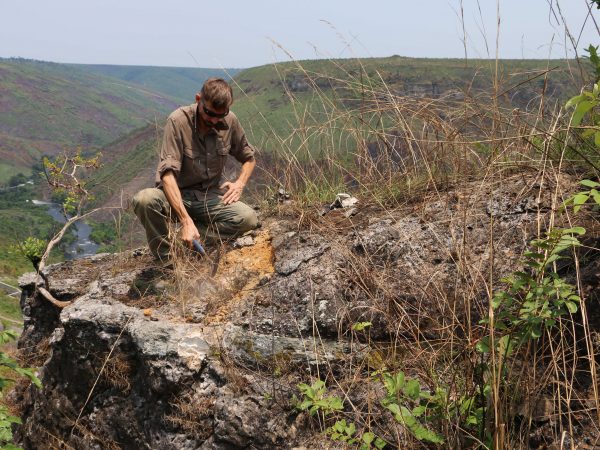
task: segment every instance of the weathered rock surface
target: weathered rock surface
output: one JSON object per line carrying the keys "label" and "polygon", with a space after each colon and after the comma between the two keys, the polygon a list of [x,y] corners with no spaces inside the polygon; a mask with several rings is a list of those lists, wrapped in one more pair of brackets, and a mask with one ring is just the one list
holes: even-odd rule
{"label": "weathered rock surface", "polygon": [[371,322],[368,333],[372,341],[389,339],[397,334],[445,336],[451,326],[475,320],[487,301],[486,287],[492,267],[495,281],[516,268],[525,245],[546,222],[546,214],[552,207],[552,187],[532,185],[531,180],[517,177],[493,192],[484,192],[476,184],[439,194],[415,207],[396,211],[359,212],[350,218],[334,211],[322,217],[317,214],[312,228],[299,230],[289,221],[267,222],[252,245],[229,251],[220,261],[216,277],[210,278],[211,263],[189,259],[186,268],[158,282],[149,270],[150,259],[129,254],[105,255],[48,268],[53,295],[75,302],[61,311],[35,294],[35,278],[22,277],[25,329],[19,344],[21,348],[50,348],[37,357],[44,389],[29,387],[22,397],[24,423],[17,433],[26,449],[59,447],[62,442],[76,449],[225,449],[302,447],[312,431],[296,419],[290,400],[295,384],[322,369],[339,373],[369,353],[364,337],[357,340],[351,326],[359,322]]}

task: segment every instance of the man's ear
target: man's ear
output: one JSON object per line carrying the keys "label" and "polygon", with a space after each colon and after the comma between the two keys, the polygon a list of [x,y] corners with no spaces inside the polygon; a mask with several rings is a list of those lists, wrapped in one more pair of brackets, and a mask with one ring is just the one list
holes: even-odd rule
{"label": "man's ear", "polygon": [[201,98],[201,94],[200,93],[196,93],[195,97],[196,101],[197,104],[199,102]]}

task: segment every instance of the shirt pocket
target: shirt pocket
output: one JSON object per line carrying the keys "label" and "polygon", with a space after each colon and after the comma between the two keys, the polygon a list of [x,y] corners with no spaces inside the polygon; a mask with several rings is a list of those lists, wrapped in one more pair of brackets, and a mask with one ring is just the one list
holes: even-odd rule
{"label": "shirt pocket", "polygon": [[228,156],[230,154],[231,144],[228,145],[218,141],[216,149],[219,161],[219,167],[221,171],[224,167]]}
{"label": "shirt pocket", "polygon": [[[203,169],[203,163],[200,155],[198,152],[194,152],[194,149],[190,147],[185,147],[183,152],[183,156],[185,161],[181,167],[185,167],[187,173],[194,176],[201,176]],[[189,167],[189,172],[187,171]]]}

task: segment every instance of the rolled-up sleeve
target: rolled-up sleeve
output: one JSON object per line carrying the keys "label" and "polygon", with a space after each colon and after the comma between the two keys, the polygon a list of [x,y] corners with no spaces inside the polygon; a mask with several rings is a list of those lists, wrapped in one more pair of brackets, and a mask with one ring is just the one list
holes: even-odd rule
{"label": "rolled-up sleeve", "polygon": [[230,154],[236,158],[242,164],[248,161],[253,159],[255,156],[255,150],[253,146],[248,143],[245,133],[239,122],[236,118],[236,121],[232,125],[232,132],[231,147]]}
{"label": "rolled-up sleeve", "polygon": [[165,126],[162,145],[160,155],[160,159],[157,172],[159,180],[166,171],[173,171],[176,177],[180,174],[183,155],[183,147],[181,138],[172,118],[169,117]]}

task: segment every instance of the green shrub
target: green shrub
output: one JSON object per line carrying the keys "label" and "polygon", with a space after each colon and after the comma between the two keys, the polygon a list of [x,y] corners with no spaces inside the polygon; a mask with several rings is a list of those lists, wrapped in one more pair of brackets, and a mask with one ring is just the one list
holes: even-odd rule
{"label": "green shrub", "polygon": [[[20,367],[16,361],[8,356],[5,352],[0,351],[0,366],[2,369],[0,372],[0,393],[3,394],[6,388],[16,381],[6,375],[13,373],[19,376],[28,378],[32,382],[39,388],[42,384],[35,374],[33,369]],[[9,450],[18,449],[20,448],[13,445],[12,425],[21,423],[20,419],[10,414],[8,408],[4,405],[0,403],[0,445],[2,449]],[[2,330],[0,333],[0,346],[16,339],[17,335],[12,330]]]}

